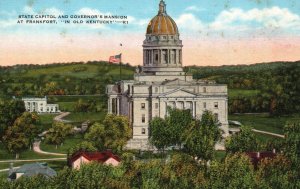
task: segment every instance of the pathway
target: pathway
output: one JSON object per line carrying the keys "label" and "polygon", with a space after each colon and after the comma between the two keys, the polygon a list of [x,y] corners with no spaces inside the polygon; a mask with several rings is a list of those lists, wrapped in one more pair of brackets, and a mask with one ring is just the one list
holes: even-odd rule
{"label": "pathway", "polygon": [[62,113],[55,117],[54,116],[54,121],[63,122],[70,122],[70,121],[62,119],[65,117],[69,115],[71,113],[69,112],[62,112]]}
{"label": "pathway", "polygon": [[39,159],[35,159],[19,160],[14,160],[16,159],[8,160],[1,160],[0,163],[9,163],[13,162],[11,163],[22,162],[32,162],[47,161],[53,161],[66,160],[66,157],[62,158],[51,158]]}
{"label": "pathway", "polygon": [[62,156],[66,156],[66,154],[58,153],[47,152],[43,151],[40,149],[40,145],[41,141],[36,141],[38,142],[34,142],[33,146],[33,150],[38,153],[42,154],[53,155]]}
{"label": "pathway", "polygon": [[278,134],[270,132],[264,131],[253,129],[251,130],[258,133],[260,133],[265,134],[277,137],[284,138],[286,137],[283,135]]}
{"label": "pathway", "polygon": [[[5,172],[10,170],[10,168],[6,168],[8,169],[1,169],[0,172]],[[13,169],[16,169],[21,167],[13,167]]]}

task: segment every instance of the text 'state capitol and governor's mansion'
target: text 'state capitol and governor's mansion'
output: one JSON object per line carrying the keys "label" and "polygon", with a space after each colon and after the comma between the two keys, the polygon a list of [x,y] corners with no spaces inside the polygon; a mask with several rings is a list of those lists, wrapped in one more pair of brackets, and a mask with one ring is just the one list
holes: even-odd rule
{"label": "text 'state capitol and governor's mansion'", "polygon": [[108,113],[128,116],[133,130],[132,139],[128,142],[127,147],[133,149],[148,149],[149,121],[156,117],[164,118],[167,114],[167,107],[182,109],[190,109],[192,115],[196,118],[201,118],[202,113],[206,110],[210,111],[214,114],[221,124],[221,128],[226,136],[228,135],[228,105],[227,86],[218,84],[213,81],[193,80],[192,75],[188,75],[183,72],[182,63],[182,43],[177,26],[173,19],[166,13],[166,3],[162,0],[159,5],[159,12],[150,22],[147,28],[146,34],[146,38],[143,43],[143,66],[137,70],[134,76],[134,80],[126,80],[117,82],[116,85],[107,85],[108,103]]}

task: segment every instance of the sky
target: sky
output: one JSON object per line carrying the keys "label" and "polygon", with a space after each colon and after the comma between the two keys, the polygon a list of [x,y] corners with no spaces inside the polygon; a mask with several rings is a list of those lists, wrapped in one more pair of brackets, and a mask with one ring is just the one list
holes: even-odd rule
{"label": "sky", "polygon": [[[107,61],[111,55],[122,53],[122,61],[135,65],[142,65],[142,44],[145,37],[146,28],[149,22],[158,12],[159,0],[53,0],[0,0],[0,65],[61,63],[72,62],[102,60]],[[245,64],[278,61],[293,61],[300,60],[300,0],[295,0],[165,0],[167,7],[167,12],[177,23],[183,44],[183,65],[211,66]],[[19,15],[67,15],[114,15],[127,16],[128,24],[74,24],[72,19],[70,24],[66,24],[57,19],[57,24],[18,24]]]}

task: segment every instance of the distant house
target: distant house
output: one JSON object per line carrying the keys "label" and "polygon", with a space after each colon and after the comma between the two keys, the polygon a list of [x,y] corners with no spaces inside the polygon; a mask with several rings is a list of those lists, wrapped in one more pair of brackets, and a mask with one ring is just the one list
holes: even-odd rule
{"label": "distant house", "polygon": [[258,163],[263,159],[267,158],[272,159],[277,155],[274,149],[271,153],[271,151],[257,152],[246,152],[246,154],[250,159],[252,163],[255,166],[253,167],[257,167]]}
{"label": "distant house", "polygon": [[93,152],[79,151],[73,154],[68,158],[68,165],[75,169],[80,169],[81,165],[93,162],[97,162],[108,165],[117,166],[118,166],[121,160],[120,159],[117,155],[114,155],[111,151],[107,150],[108,151],[98,152]]}
{"label": "distant house", "polygon": [[48,104],[47,101],[47,97],[43,97],[45,98],[22,98],[22,101],[24,101],[26,111],[30,112],[45,113],[58,113],[60,112],[58,104]]}
{"label": "distant house", "polygon": [[10,168],[9,173],[8,179],[11,180],[15,180],[21,177],[29,177],[38,175],[42,175],[46,177],[51,177],[56,176],[56,170],[55,172],[52,168],[48,167],[46,163],[34,163],[30,164],[26,164],[18,168],[14,169]]}

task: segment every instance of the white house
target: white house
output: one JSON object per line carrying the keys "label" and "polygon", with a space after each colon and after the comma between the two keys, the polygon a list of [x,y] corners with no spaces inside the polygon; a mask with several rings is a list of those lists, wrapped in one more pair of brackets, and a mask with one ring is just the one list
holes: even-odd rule
{"label": "white house", "polygon": [[22,98],[22,101],[24,101],[26,111],[32,112],[43,113],[58,113],[60,112],[58,104],[48,104],[47,101],[47,97],[43,97],[45,98]]}

